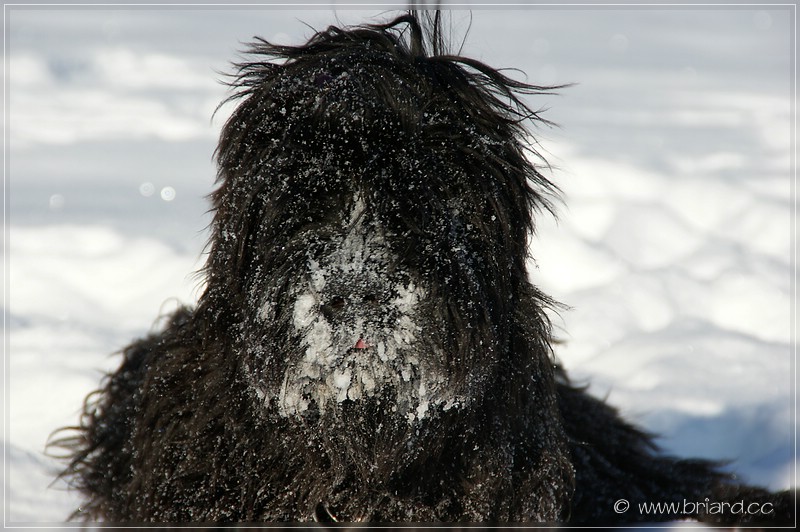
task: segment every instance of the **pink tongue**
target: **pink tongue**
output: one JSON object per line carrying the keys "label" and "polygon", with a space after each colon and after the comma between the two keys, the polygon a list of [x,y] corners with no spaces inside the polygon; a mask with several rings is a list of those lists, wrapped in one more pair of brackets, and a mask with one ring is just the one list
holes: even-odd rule
{"label": "pink tongue", "polygon": [[367,348],[367,344],[365,343],[363,339],[359,338],[354,347],[357,349],[365,349]]}

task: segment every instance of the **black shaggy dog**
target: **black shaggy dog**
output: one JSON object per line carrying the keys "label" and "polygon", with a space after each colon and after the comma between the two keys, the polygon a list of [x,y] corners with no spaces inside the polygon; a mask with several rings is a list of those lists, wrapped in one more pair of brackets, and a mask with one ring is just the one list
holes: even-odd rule
{"label": "black shaggy dog", "polygon": [[[196,308],[176,311],[163,331],[127,346],[122,365],[88,401],[76,436],[54,442],[72,452],[66,475],[88,498],[75,517],[118,522],[397,521],[547,522],[600,523],[697,518],[712,521],[789,520],[791,498],[741,486],[707,462],[658,456],[651,438],[621,420],[613,409],[572,385],[553,360],[546,309],[554,303],[527,280],[527,241],[534,229],[532,214],[547,209],[555,189],[532,164],[524,127],[526,119],[541,120],[519,98],[551,89],[518,82],[475,60],[443,54],[437,21],[427,26],[413,12],[384,25],[325,30],[297,48],[257,41],[234,82],[240,104],[224,127],[218,149],[219,186],[212,196],[215,214],[205,274],[206,288]],[[707,502],[706,507],[675,507],[657,514],[640,514],[639,502]],[[761,513],[736,512],[738,502]]]}

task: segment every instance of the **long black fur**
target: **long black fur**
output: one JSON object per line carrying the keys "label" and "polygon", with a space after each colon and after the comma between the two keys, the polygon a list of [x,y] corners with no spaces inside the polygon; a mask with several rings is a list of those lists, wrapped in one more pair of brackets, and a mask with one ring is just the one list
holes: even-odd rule
{"label": "long black fur", "polygon": [[[300,47],[280,46],[258,39],[234,81],[239,105],[223,129],[217,153],[219,170],[204,290],[196,308],[176,311],[162,330],[125,348],[122,365],[87,402],[78,432],[53,443],[72,453],[65,475],[87,498],[74,518],[115,522],[428,521],[613,523],[690,517],[723,522],[746,520],[739,515],[709,512],[638,514],[637,502],[756,500],[776,505],[768,519],[789,520],[791,499],[740,485],[709,462],[660,456],[650,437],[622,421],[613,409],[571,384],[552,358],[547,310],[554,303],[527,280],[527,240],[534,230],[533,214],[548,209],[557,190],[539,171],[524,125],[542,119],[519,98],[553,89],[518,82],[475,60],[444,54],[436,22],[431,38],[413,13],[385,25],[326,29]],[[348,343],[326,363],[318,352],[314,326]],[[633,509],[616,514],[614,501],[628,498]]]}

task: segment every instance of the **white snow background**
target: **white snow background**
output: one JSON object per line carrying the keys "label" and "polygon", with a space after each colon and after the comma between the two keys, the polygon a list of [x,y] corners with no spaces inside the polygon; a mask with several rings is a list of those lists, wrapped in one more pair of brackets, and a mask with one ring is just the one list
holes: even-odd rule
{"label": "white snow background", "polygon": [[[556,316],[557,353],[574,379],[622,410],[627,418],[660,435],[658,443],[671,454],[733,460],[729,467],[747,481],[778,489],[796,485],[794,466],[795,424],[794,396],[793,243],[792,97],[794,10],[790,7],[482,8],[451,12],[453,40],[458,45],[471,23],[462,52],[538,84],[577,82],[573,87],[530,100],[560,127],[534,130],[553,168],[548,174],[565,191],[558,221],[543,216],[532,247],[531,278],[570,309]],[[53,478],[60,465],[44,455],[45,442],[53,429],[76,423],[83,399],[120,360],[111,354],[152,329],[159,314],[198,298],[200,283],[191,273],[202,267],[208,204],[203,197],[213,189],[215,137],[231,108],[210,116],[227,91],[218,79],[254,35],[285,43],[298,43],[328,24],[387,20],[395,14],[384,9],[173,8],[51,7],[5,6],[7,132],[5,187],[7,215],[3,241],[5,267],[4,496],[4,524],[56,526],[80,501]]]}

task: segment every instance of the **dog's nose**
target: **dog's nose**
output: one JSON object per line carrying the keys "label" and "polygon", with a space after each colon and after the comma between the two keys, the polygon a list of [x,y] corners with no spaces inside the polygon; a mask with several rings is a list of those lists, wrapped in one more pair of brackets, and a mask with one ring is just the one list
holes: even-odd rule
{"label": "dog's nose", "polygon": [[328,301],[327,303],[320,306],[320,310],[324,317],[331,321],[340,321],[347,306],[347,302],[345,298],[340,296],[335,296]]}

